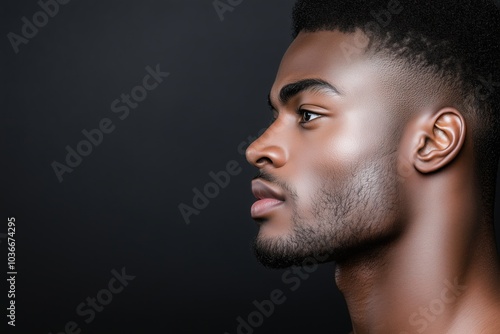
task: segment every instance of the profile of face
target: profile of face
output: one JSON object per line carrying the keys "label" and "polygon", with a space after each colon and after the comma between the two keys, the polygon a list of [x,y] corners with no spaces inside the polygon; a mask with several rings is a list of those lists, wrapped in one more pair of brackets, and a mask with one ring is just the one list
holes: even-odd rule
{"label": "profile of face", "polygon": [[302,264],[307,258],[314,257],[318,262],[341,261],[360,252],[364,252],[397,236],[401,229],[401,219],[405,213],[402,203],[405,194],[401,191],[402,178],[398,172],[403,129],[408,119],[412,88],[401,82],[401,70],[389,59],[359,52],[346,53],[344,48],[359,45],[361,32],[347,34],[336,31],[300,32],[284,55],[268,98],[274,113],[273,121],[267,130],[247,148],[247,161],[259,169],[259,174],[252,182],[252,190],[257,200],[251,208],[252,217],[259,223],[259,231],[254,243],[255,254],[260,262],[268,267],[279,268]]}

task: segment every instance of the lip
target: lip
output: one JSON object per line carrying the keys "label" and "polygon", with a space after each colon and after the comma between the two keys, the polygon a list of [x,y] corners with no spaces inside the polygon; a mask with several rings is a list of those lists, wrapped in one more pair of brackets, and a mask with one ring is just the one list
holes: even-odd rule
{"label": "lip", "polygon": [[252,218],[263,218],[270,213],[270,212],[284,203],[285,199],[284,195],[278,190],[271,187],[264,181],[260,179],[256,179],[252,181],[252,191],[253,195],[257,198],[257,201],[252,205],[251,210],[251,214]]}

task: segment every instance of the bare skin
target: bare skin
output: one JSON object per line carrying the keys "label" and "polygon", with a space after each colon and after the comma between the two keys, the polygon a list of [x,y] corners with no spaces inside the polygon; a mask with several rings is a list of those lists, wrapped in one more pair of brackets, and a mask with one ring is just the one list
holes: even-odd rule
{"label": "bare skin", "polygon": [[[247,160],[266,175],[254,181],[253,188],[258,197],[275,199],[252,207],[252,215],[260,224],[256,247],[270,258],[278,251],[296,260],[327,253],[337,262],[335,280],[346,299],[355,333],[498,333],[500,326],[500,267],[494,239],[492,215],[479,201],[481,191],[477,181],[471,137],[472,130],[463,114],[460,97],[453,94],[453,90],[438,84],[425,74],[413,75],[401,64],[388,57],[360,53],[364,36],[359,33],[346,34],[335,31],[320,31],[311,33],[301,32],[284,55],[270,94],[270,99],[277,117],[268,130],[247,149]],[[320,79],[334,86],[338,92],[318,87],[300,90],[284,102],[279,96],[284,86],[306,79]],[[308,110],[305,116],[296,110]]]}

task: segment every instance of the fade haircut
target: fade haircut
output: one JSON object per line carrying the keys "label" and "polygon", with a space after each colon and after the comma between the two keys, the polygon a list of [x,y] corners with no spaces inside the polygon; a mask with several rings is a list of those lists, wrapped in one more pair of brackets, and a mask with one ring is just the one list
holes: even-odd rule
{"label": "fade haircut", "polygon": [[[492,0],[298,0],[294,6],[292,18],[293,38],[301,32],[330,31],[336,30],[345,33],[353,33],[358,29],[364,32],[368,38],[367,51],[384,53],[407,64],[416,71],[430,72],[437,82],[452,89],[464,100],[459,101],[473,141],[475,163],[482,192],[483,203],[489,211],[493,212],[496,179],[500,150],[500,11]],[[398,12],[390,13],[390,8],[398,8]]]}

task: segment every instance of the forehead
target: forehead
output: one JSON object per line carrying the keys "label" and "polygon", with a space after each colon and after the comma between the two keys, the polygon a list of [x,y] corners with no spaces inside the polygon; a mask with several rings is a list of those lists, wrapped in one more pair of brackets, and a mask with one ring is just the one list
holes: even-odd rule
{"label": "forehead", "polygon": [[271,90],[270,96],[273,101],[278,101],[279,91],[285,85],[305,79],[321,79],[328,82],[337,88],[346,98],[368,103],[375,102],[390,105],[396,104],[405,108],[419,109],[434,104],[444,88],[435,80],[425,74],[415,71],[402,60],[387,56],[389,54],[365,52],[368,38],[361,30],[351,33],[344,33],[337,31],[302,32],[298,34],[285,53],[280,64],[275,81]]}
{"label": "forehead", "polygon": [[308,57],[313,56],[320,61],[325,61],[328,59],[332,59],[338,61],[345,60],[346,57],[342,57],[343,53],[341,47],[346,46],[356,47],[357,44],[361,50],[362,46],[358,41],[365,38],[362,32],[358,31],[355,33],[343,33],[336,30],[333,31],[300,32],[290,45],[285,54],[283,60],[282,65],[297,65],[298,61],[293,62],[292,58]]}
{"label": "forehead", "polygon": [[320,78],[333,83],[331,80],[336,81],[335,78],[339,78],[348,71],[359,67],[367,62],[367,58],[363,56],[367,38],[362,32],[358,31],[355,33],[347,34],[336,31],[319,31],[317,32],[302,32],[298,34],[285,53],[282,60],[278,71],[273,89],[278,89],[283,85],[306,78]]}

